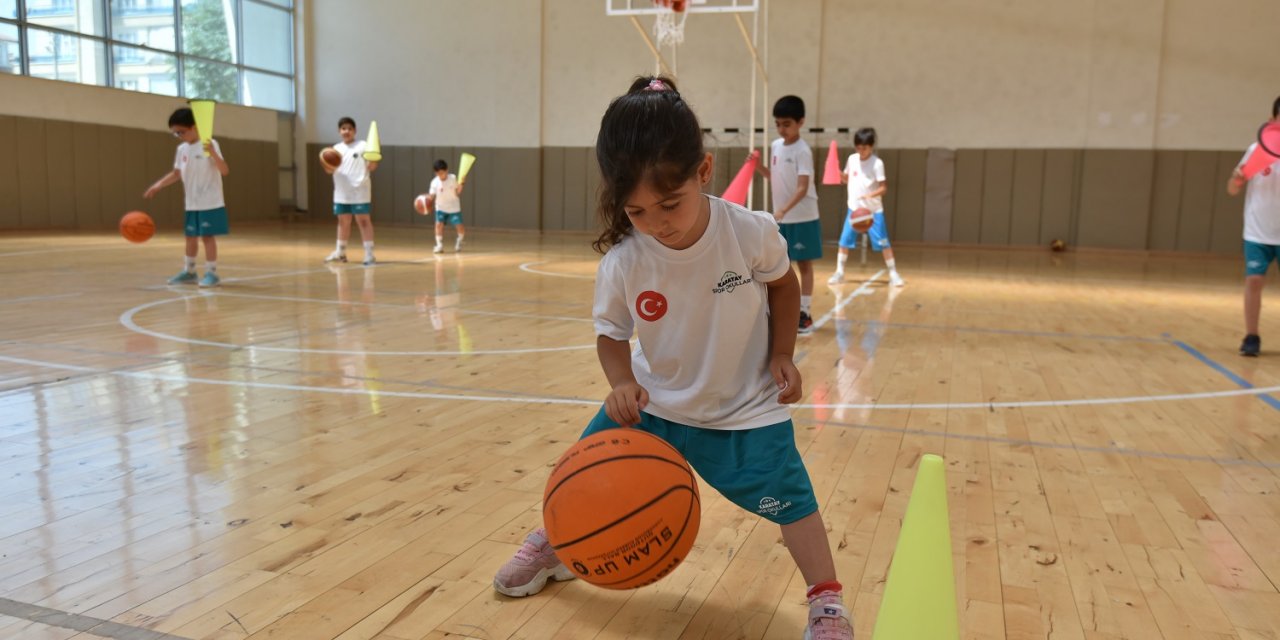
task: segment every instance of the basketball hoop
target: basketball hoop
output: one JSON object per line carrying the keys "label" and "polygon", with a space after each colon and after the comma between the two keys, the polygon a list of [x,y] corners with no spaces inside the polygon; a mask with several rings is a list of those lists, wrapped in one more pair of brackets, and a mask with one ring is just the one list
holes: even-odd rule
{"label": "basketball hoop", "polygon": [[658,47],[675,47],[683,43],[684,37],[684,27],[688,14],[686,10],[687,0],[653,0],[654,6],[661,8],[655,16],[654,31],[655,40]]}

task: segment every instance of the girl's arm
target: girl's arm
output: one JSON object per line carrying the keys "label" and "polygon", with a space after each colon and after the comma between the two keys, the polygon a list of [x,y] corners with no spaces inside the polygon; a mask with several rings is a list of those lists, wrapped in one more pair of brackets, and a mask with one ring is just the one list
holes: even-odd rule
{"label": "girl's arm", "polygon": [[631,347],[629,341],[619,341],[601,335],[597,336],[597,354],[606,377],[611,387],[611,391],[605,401],[605,410],[610,419],[623,426],[631,426],[640,423],[640,411],[644,409],[649,400],[647,391],[637,383],[631,367]]}
{"label": "girl's arm", "polygon": [[767,283],[768,301],[770,312],[770,355],[769,368],[780,390],[779,402],[785,404],[797,402],[803,397],[801,376],[793,361],[794,352],[799,321],[801,288],[798,280],[793,271],[789,269],[786,274],[777,280]]}
{"label": "girl's arm", "polygon": [[160,190],[181,180],[181,171],[175,168],[149,187],[144,193],[144,199],[149,199],[155,196]]}

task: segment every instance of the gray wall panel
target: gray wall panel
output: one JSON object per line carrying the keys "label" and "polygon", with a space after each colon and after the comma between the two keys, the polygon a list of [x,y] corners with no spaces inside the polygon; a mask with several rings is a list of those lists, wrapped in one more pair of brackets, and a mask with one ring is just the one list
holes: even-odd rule
{"label": "gray wall panel", "polygon": [[1010,233],[1014,162],[1014,151],[1005,149],[988,149],[984,154],[982,185],[982,208],[980,240],[981,244],[998,245],[1007,245],[1010,241]]}
{"label": "gray wall panel", "polygon": [[49,225],[56,228],[74,228],[77,222],[76,215],[74,125],[70,122],[50,120],[46,122],[45,136],[48,190]]}
{"label": "gray wall panel", "polygon": [[1155,168],[1153,178],[1151,212],[1147,243],[1149,249],[1157,251],[1173,251],[1177,248],[1178,223],[1182,190],[1182,176],[1184,170],[1186,151],[1156,151]]}
{"label": "gray wall panel", "polygon": [[1050,149],[1046,151],[1040,226],[1040,243],[1047,244],[1056,238],[1069,242],[1075,242],[1072,233],[1076,196],[1079,152],[1075,150]]}
{"label": "gray wall panel", "polygon": [[46,145],[44,120],[19,117],[14,119],[16,131],[15,148],[24,150],[22,161],[18,165],[19,205],[19,226],[25,228],[50,227],[48,188],[48,170],[47,157],[49,152]]}
{"label": "gray wall panel", "polygon": [[[16,228],[21,226],[21,199],[19,175],[19,154],[13,153],[0,154],[0,228]],[[16,131],[16,117],[0,115],[0,139],[18,142]]]}
{"label": "gray wall panel", "polygon": [[896,182],[897,203],[892,210],[886,210],[886,215],[895,220],[894,232],[891,239],[917,243],[923,239],[923,231],[927,154],[926,150],[903,150],[900,156],[897,172],[893,175],[886,174],[886,179],[890,181],[891,189]]}
{"label": "gray wall panel", "polygon": [[1214,206],[1218,185],[1213,184],[1212,178],[1217,175],[1218,153],[1209,151],[1191,151],[1187,153],[1183,171],[1177,235],[1177,250],[1186,251],[1204,252],[1209,250]]}
{"label": "gray wall panel", "polygon": [[1079,215],[1076,242],[1079,246],[1138,250],[1145,249],[1148,235],[1148,222],[1154,167],[1154,152],[1147,150],[1102,150],[1085,150],[1081,183]]}
{"label": "gray wall panel", "polygon": [[1042,212],[1043,187],[1045,163],[1045,154],[1044,150],[1028,149],[1021,149],[1014,152],[1013,182],[1012,187],[1009,245],[1036,245],[1040,243],[1040,227]]}
{"label": "gray wall panel", "polygon": [[954,195],[950,238],[952,242],[974,244],[980,241],[985,154],[982,150],[962,149],[956,152]]}

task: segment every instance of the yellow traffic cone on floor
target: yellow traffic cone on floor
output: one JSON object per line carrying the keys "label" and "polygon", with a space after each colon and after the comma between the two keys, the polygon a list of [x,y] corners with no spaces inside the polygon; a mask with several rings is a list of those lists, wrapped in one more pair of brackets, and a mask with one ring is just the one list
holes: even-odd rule
{"label": "yellow traffic cone on floor", "polygon": [[956,640],[960,638],[948,514],[944,462],[940,456],[929,454],[922,457],[890,568],[883,597],[873,633],[872,640]]}
{"label": "yellow traffic cone on floor", "polygon": [[370,129],[366,141],[366,150],[363,154],[363,158],[367,161],[374,162],[380,162],[383,157],[381,153],[380,142],[376,121],[371,121]]}

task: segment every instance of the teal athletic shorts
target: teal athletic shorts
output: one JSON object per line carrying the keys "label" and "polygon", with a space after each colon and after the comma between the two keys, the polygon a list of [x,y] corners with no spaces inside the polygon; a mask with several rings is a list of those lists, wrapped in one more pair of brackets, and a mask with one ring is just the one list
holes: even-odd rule
{"label": "teal athletic shorts", "polygon": [[787,244],[788,256],[791,261],[801,261],[816,260],[822,258],[821,233],[821,224],[819,219],[807,222],[779,224],[779,229]]}
{"label": "teal athletic shorts", "polygon": [[1245,240],[1243,244],[1246,263],[1246,275],[1265,275],[1270,265],[1273,260],[1280,261],[1280,245],[1268,245]]}
{"label": "teal athletic shorts", "polygon": [[199,211],[186,211],[184,229],[186,237],[200,237],[226,235],[230,232],[227,213],[225,206],[214,209]]}
{"label": "teal athletic shorts", "polygon": [[368,215],[371,211],[371,203],[347,204],[334,203],[333,210],[334,215],[346,214],[363,215]]}
{"label": "teal athletic shorts", "polygon": [[[739,430],[710,429],[688,426],[641,412],[641,423],[637,428],[662,438],[683,454],[695,471],[709,484],[735,504],[778,524],[790,524],[818,511],[818,506],[809,476],[794,442],[794,428],[791,420],[759,428]],[[602,407],[586,428],[581,437],[620,426],[609,418]]]}
{"label": "teal athletic shorts", "polygon": [[444,223],[455,226],[463,224],[462,214],[460,212],[450,213],[438,210],[435,213],[436,222],[440,223]]}

